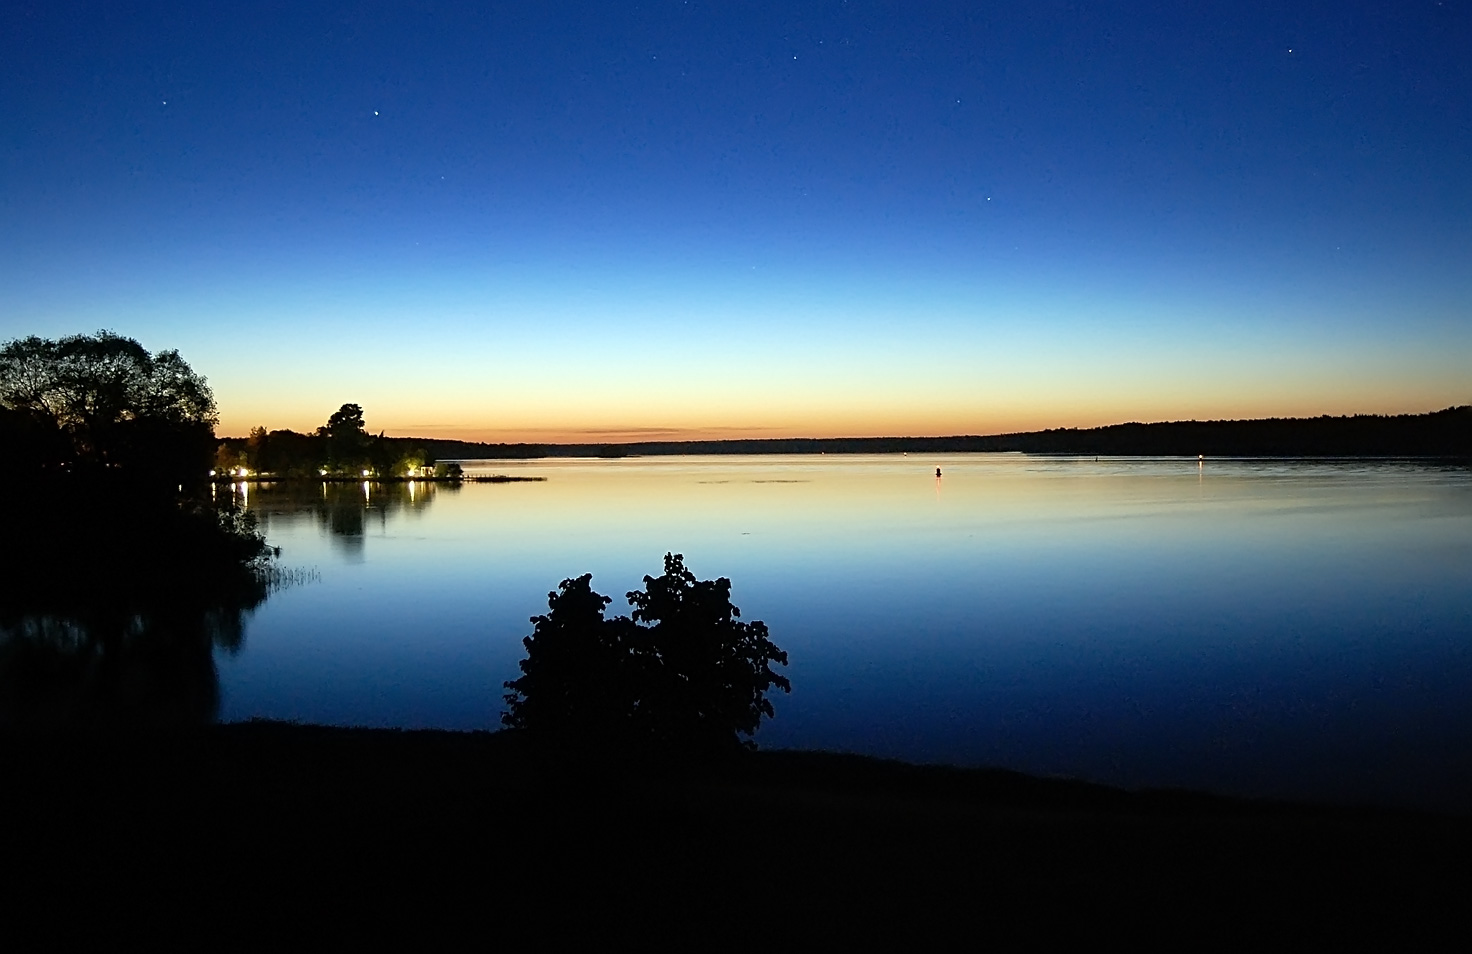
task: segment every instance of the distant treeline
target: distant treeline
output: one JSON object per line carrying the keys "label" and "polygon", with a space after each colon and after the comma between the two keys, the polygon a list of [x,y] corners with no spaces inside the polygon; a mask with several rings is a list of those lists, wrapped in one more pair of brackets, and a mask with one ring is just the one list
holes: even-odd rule
{"label": "distant treeline", "polygon": [[[224,438],[217,444],[212,475],[225,476],[246,475],[298,478],[371,476],[382,480],[422,474],[427,465],[434,465],[435,457],[424,447],[425,441],[371,435],[365,428],[362,408],[355,404],[343,404],[317,431],[305,434],[285,429],[270,431],[263,427],[254,427],[247,438]],[[440,464],[433,469],[436,476],[458,478],[461,473],[457,464]]]}
{"label": "distant treeline", "polygon": [[801,438],[577,444],[482,443],[412,438],[382,438],[387,442],[413,448],[428,460],[491,459],[526,459],[546,457],[617,457],[686,454],[842,454],[995,452],[1127,456],[1291,457],[1472,457],[1472,406],[1461,406],[1421,415],[1371,415],[1231,421],[1128,423],[1088,429],[1067,428],[989,436],[842,438]]}
{"label": "distant treeline", "polygon": [[1190,421],[1147,424],[1129,423],[1089,429],[1057,429],[976,440],[999,445],[994,449],[1041,453],[1146,456],[1276,457],[1472,457],[1472,406],[1461,406],[1421,415],[1366,415],[1308,418],[1279,418],[1239,421]]}

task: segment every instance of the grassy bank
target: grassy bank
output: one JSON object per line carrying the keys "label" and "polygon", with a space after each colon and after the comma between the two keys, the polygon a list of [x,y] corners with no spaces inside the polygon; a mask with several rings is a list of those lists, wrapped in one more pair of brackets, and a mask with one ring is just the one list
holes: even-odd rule
{"label": "grassy bank", "polygon": [[1472,819],[1255,802],[1180,793],[1139,793],[1002,772],[927,768],[824,753],[770,752],[725,764],[683,768],[561,764],[528,751],[510,734],[373,731],[255,723],[169,736],[5,739],[3,856],[11,877],[7,910],[60,931],[91,930],[207,944],[401,937],[435,945],[468,928],[484,940],[580,934],[709,948],[744,947],[747,940],[856,939],[899,933],[915,942],[958,929],[1002,945],[1066,936],[1124,936],[1148,943],[1196,945],[1267,937],[1360,938],[1365,930],[1392,930],[1404,938],[1456,922],[1468,893]]}

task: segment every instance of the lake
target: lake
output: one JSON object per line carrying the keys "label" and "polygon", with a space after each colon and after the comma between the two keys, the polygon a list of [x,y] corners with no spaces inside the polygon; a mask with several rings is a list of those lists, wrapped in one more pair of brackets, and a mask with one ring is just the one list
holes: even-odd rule
{"label": "lake", "polygon": [[789,658],[793,689],[757,736],[762,747],[817,747],[918,761],[997,766],[1132,786],[1182,786],[1238,794],[1472,809],[1472,474],[1465,468],[1409,463],[1077,459],[1005,455],[693,457],[467,462],[467,473],[539,476],[545,481],[501,484],[255,484],[236,487],[289,567],[304,570],[308,582],[278,591],[248,619],[243,648],[219,659],[222,719],[272,718],[349,725],[476,729],[497,727],[504,681],[515,677],[530,623],[560,580],[589,572],[616,614],[629,612],[623,595],[660,571],[666,551],[681,553],[699,578],[728,577],[743,618],[764,620]]}

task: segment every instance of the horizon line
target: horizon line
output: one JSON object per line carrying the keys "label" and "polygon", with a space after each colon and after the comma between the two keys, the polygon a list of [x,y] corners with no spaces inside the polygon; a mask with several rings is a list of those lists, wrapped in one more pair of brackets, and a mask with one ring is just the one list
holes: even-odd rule
{"label": "horizon line", "polygon": [[[613,447],[635,445],[720,444],[799,442],[879,441],[908,441],[1000,439],[1050,433],[1100,431],[1118,427],[1145,426],[1236,424],[1279,422],[1305,422],[1331,420],[1418,418],[1472,409],[1470,403],[1452,405],[1431,411],[1399,413],[1360,412],[1338,415],[1325,414],[1305,417],[1224,418],[1210,419],[1173,419],[1150,421],[1131,420],[1091,426],[1059,426],[1030,430],[978,433],[869,435],[733,437],[704,437],[616,440],[479,440],[461,437],[435,437],[415,434],[383,435],[391,439],[462,443],[504,447],[544,446],[553,447]],[[642,431],[654,433],[673,433],[705,430],[698,428],[631,427],[627,429],[605,428],[590,433],[628,434]],[[244,440],[245,436],[221,435],[220,440]],[[749,430],[735,427],[714,427],[709,430]],[[749,428],[755,430],[772,428]]]}

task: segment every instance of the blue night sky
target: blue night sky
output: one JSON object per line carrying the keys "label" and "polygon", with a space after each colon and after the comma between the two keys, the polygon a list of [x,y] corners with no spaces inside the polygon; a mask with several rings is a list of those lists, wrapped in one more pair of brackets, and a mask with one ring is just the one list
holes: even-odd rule
{"label": "blue night sky", "polygon": [[1132,3],[641,2],[152,4],[9,0],[0,22],[0,337],[117,330],[155,349],[176,348],[215,388],[224,435],[254,426],[312,428],[344,401],[363,404],[373,431],[495,440],[974,433],[1145,420],[1425,411],[1472,401],[1472,1]]}

